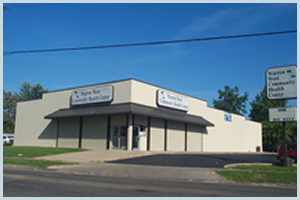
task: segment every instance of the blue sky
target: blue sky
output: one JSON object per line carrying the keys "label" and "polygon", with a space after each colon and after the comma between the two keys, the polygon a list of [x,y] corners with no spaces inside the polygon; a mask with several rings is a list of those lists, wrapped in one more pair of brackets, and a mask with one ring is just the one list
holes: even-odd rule
{"label": "blue sky", "polygon": [[[217,91],[227,85],[231,87],[238,86],[241,94],[248,91],[250,103],[263,88],[265,83],[265,72],[269,67],[283,66],[297,63],[297,33],[288,34],[224,40],[219,40],[163,45],[90,50],[23,54],[17,54],[3,57],[3,89],[7,91],[18,92],[21,84],[26,81],[32,84],[40,83],[50,91],[124,79],[133,78],[186,94],[205,100],[212,106],[213,99],[217,99],[218,95]],[[199,38],[291,30],[297,30],[297,4],[208,4],[203,3],[189,4],[61,4],[45,5],[35,4],[8,4],[3,5],[11,7],[3,11],[3,51],[45,49],[105,45]],[[292,100],[289,105],[296,106],[296,100]],[[247,109],[252,108],[247,103]]]}

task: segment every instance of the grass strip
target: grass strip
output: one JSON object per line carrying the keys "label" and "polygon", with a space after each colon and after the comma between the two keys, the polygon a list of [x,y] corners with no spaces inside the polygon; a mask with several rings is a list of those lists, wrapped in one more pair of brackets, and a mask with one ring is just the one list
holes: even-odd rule
{"label": "grass strip", "polygon": [[284,167],[280,166],[266,165],[236,165],[238,166],[233,166],[226,169],[234,169],[243,170],[260,171],[268,171],[281,172],[285,172],[296,173],[297,171],[297,167]]}
{"label": "grass strip", "polygon": [[69,163],[58,161],[39,160],[23,159],[5,158],[3,158],[3,159],[3,164],[16,165],[29,166],[37,168],[42,168],[42,169],[46,168],[50,166],[59,165],[68,165],[77,164],[75,163]]}
{"label": "grass strip", "polygon": [[250,165],[240,165],[232,166],[223,170],[217,171],[218,174],[224,177],[229,180],[240,182],[244,182],[267,183],[281,183],[286,184],[297,183],[297,167],[287,167],[268,165],[259,165],[254,164]]}
{"label": "grass strip", "polygon": [[295,173],[287,173],[269,172],[249,171],[218,171],[217,173],[222,176],[229,180],[231,180],[241,182],[247,182],[266,183],[282,183],[286,184],[297,183],[297,174]]}
{"label": "grass strip", "polygon": [[87,151],[87,149],[70,148],[66,148],[38,147],[34,147],[16,146],[3,146],[3,157],[15,157],[32,158],[36,157],[52,155],[59,154],[75,152]]}

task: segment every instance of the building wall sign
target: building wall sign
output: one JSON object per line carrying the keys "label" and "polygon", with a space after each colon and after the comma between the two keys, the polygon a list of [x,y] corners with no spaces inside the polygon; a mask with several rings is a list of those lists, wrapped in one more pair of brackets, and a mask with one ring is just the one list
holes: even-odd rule
{"label": "building wall sign", "polygon": [[269,111],[269,121],[272,122],[296,122],[297,120],[297,108],[295,107],[287,107],[285,108],[270,108]]}
{"label": "building wall sign", "polygon": [[231,113],[229,113],[225,112],[224,117],[225,121],[231,122],[232,121],[232,117]]}
{"label": "building wall sign", "polygon": [[279,67],[275,68],[269,68],[266,72],[267,97],[267,98],[271,100],[282,99],[290,99],[297,98],[297,67],[292,65],[292,66]]}
{"label": "building wall sign", "polygon": [[71,105],[74,106],[87,104],[98,103],[111,102],[113,99],[113,86],[111,85],[107,85],[109,86],[106,86],[91,88],[76,90],[72,91],[71,101]]}
{"label": "building wall sign", "polygon": [[179,110],[188,111],[189,107],[189,103],[188,98],[183,96],[161,90],[158,90],[157,93],[157,102],[158,106],[168,107],[171,108]]}

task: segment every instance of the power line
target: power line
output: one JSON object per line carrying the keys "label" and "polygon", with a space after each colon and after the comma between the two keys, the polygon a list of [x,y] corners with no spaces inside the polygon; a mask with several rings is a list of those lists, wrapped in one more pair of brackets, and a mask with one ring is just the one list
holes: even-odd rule
{"label": "power line", "polygon": [[98,46],[80,47],[63,48],[45,49],[29,50],[11,51],[5,52],[2,54],[7,55],[19,54],[32,53],[37,53],[56,52],[67,51],[86,50],[99,49],[116,48],[129,47],[142,46],[159,45],[168,44],[183,43],[192,42],[207,41],[216,40],[233,39],[240,38],[255,37],[266,36],[284,34],[296,33],[298,31],[296,30],[288,30],[286,31],[273,32],[259,33],[246,34],[227,36],[211,37],[201,38],[185,39],[179,40],[157,41],[149,42],[133,43],[109,45],[100,45]]}
{"label": "power line", "polygon": [[11,8],[23,8],[34,7],[49,6],[56,5],[60,5],[63,3],[44,3],[34,4],[30,3],[26,5],[16,5],[4,6],[2,7]]}
{"label": "power line", "polygon": [[6,9],[17,8],[22,8],[35,7],[48,6],[59,5],[62,3],[40,3],[42,4],[37,4],[21,5],[17,6],[13,5],[7,6],[3,6],[4,12]]}

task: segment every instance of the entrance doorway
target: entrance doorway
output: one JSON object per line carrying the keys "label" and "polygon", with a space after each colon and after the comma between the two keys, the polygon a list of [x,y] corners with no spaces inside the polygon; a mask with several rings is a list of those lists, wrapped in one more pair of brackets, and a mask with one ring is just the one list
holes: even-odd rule
{"label": "entrance doorway", "polygon": [[133,138],[132,149],[135,150],[141,150],[141,137],[145,136],[146,132],[146,127],[144,126],[134,126],[133,131]]}
{"label": "entrance doorway", "polygon": [[112,149],[117,149],[126,150],[127,148],[127,127],[123,126],[116,126],[114,127],[113,128],[114,133],[113,131],[112,144]]}
{"label": "entrance doorway", "polygon": [[139,150],[139,131],[140,127],[138,126],[134,126],[133,133],[133,145],[132,143],[133,147],[133,150]]}

